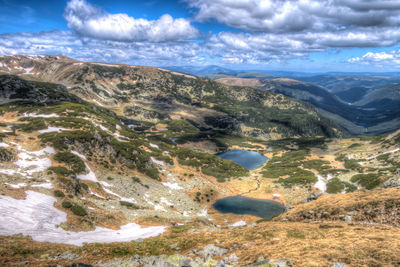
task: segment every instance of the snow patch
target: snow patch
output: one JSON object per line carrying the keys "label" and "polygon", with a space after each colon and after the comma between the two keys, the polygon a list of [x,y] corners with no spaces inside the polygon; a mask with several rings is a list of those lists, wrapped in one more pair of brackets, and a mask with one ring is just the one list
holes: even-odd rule
{"label": "snow patch", "polygon": [[161,166],[165,166],[165,163],[162,161],[157,160],[152,157],[150,157],[151,161],[156,164]]}
{"label": "snow patch", "polygon": [[150,143],[149,144],[151,147],[159,149],[158,145]]}
{"label": "snow patch", "polygon": [[39,187],[48,189],[52,189],[53,187],[51,183],[44,183],[42,184],[32,185],[32,187]]}
{"label": "snow patch", "polygon": [[317,175],[318,181],[314,184],[314,188],[316,188],[320,190],[321,192],[325,192],[327,188],[326,186],[326,182],[332,178],[332,175],[328,174],[327,178],[322,177],[321,175]]}
{"label": "snow patch", "polygon": [[44,114],[28,113],[24,113],[23,116],[26,117],[39,117],[46,118],[55,117],[59,117],[58,115],[54,113],[48,114]]}
{"label": "snow patch", "polygon": [[86,156],[83,156],[85,155],[78,153],[80,152],[75,151],[71,151],[71,153],[76,155],[81,158],[81,159],[86,160]]}
{"label": "snow patch", "polygon": [[177,190],[184,189],[176,183],[165,182],[161,183],[165,186],[171,188],[169,189]]}
{"label": "snow patch", "polygon": [[9,145],[5,143],[1,142],[0,143],[0,147],[9,147]]}
{"label": "snow patch", "polygon": [[48,154],[54,154],[55,152],[52,147],[47,147],[41,150],[32,152],[22,149],[23,152],[18,153],[18,159],[15,163],[19,168],[19,170],[9,170],[15,173],[19,171],[22,176],[31,175],[36,172],[44,171],[51,166],[51,162],[49,158],[45,157]]}
{"label": "snow patch", "polygon": [[69,129],[58,127],[48,127],[47,129],[39,130],[38,132],[42,133],[57,132],[69,130]]}
{"label": "snow patch", "polygon": [[166,230],[166,226],[155,226],[143,228],[139,224],[132,223],[122,226],[120,230],[113,230],[101,227],[96,227],[95,231],[83,232],[73,232],[63,230],[59,225],[67,220],[67,214],[55,208],[54,205],[56,199],[47,195],[32,191],[26,191],[27,196],[25,200],[19,200],[6,196],[0,196],[0,235],[4,235],[8,236],[17,234],[30,235],[33,240],[41,242],[63,243],[80,246],[84,243],[93,243],[128,242],[136,239],[152,237],[162,234]]}
{"label": "snow patch", "polygon": [[247,223],[245,221],[241,220],[239,221],[234,223],[228,226],[236,227],[239,227],[247,225]]}
{"label": "snow patch", "polygon": [[27,185],[26,183],[22,183],[14,184],[4,183],[7,185],[15,189],[22,188],[22,187],[26,187]]}
{"label": "snow patch", "polygon": [[208,216],[208,212],[207,209],[203,209],[201,212],[197,213],[197,216],[202,217],[207,217]]}

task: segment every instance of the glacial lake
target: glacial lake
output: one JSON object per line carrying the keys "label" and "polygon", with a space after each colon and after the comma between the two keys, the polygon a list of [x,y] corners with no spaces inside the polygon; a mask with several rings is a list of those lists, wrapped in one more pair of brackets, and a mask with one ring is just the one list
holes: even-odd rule
{"label": "glacial lake", "polygon": [[280,214],[284,213],[286,209],[284,205],[276,201],[270,200],[251,198],[240,196],[233,196],[221,199],[214,203],[213,206],[216,210],[222,213],[231,213],[245,215],[243,214],[251,215],[263,218],[268,219]]}
{"label": "glacial lake", "polygon": [[250,170],[253,170],[258,168],[262,166],[268,159],[268,158],[255,151],[244,150],[240,149],[234,149],[229,151],[221,153],[215,155],[225,160],[231,160]]}

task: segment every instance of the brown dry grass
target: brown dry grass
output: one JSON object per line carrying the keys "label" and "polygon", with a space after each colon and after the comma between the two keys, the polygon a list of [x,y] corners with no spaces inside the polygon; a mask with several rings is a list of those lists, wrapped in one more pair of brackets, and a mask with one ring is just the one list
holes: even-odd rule
{"label": "brown dry grass", "polygon": [[[340,262],[350,266],[397,266],[400,261],[400,229],[381,226],[356,226],[339,223],[320,224],[316,223],[264,222],[257,225],[217,231],[208,231],[197,233],[190,233],[189,228],[171,232],[162,236],[148,239],[138,243],[91,244],[80,248],[74,248],[70,246],[55,244],[33,242],[27,239],[15,237],[1,237],[0,242],[0,266],[14,266],[11,264],[26,261],[30,262],[25,266],[46,266],[52,264],[65,264],[65,261],[52,261],[39,256],[46,254],[52,255],[63,252],[67,249],[71,249],[71,252],[82,255],[82,259],[74,261],[79,262],[93,263],[97,261],[138,254],[143,255],[148,253],[152,255],[166,254],[187,253],[194,248],[199,249],[210,242],[229,249],[229,254],[234,253],[240,257],[240,264],[246,264],[254,262],[260,256],[267,258],[290,258],[295,266],[331,266],[333,262]],[[179,251],[170,248],[170,244],[176,244],[183,250]]]}

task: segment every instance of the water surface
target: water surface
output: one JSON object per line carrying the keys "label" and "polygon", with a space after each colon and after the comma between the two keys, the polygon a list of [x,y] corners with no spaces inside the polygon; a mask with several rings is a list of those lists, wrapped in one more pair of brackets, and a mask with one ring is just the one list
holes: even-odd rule
{"label": "water surface", "polygon": [[255,151],[244,150],[240,149],[234,149],[229,151],[221,153],[215,155],[225,160],[231,160],[250,170],[253,170],[258,168],[262,166],[268,159],[268,158]]}
{"label": "water surface", "polygon": [[284,205],[276,201],[270,200],[251,198],[240,196],[233,196],[221,199],[214,203],[213,206],[216,210],[222,213],[246,214],[268,219],[274,216],[281,214],[286,210]]}

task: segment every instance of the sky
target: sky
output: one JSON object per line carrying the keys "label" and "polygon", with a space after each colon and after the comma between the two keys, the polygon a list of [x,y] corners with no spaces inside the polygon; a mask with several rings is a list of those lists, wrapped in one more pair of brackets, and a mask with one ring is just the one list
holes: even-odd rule
{"label": "sky", "polygon": [[52,0],[33,1],[29,0],[0,0],[0,55],[25,54],[60,54],[79,60],[157,66],[198,66],[217,65],[233,69],[250,70],[273,70],[315,72],[340,71],[344,72],[371,71],[377,72],[400,71],[400,0],[176,0],[123,1],[117,0]]}

